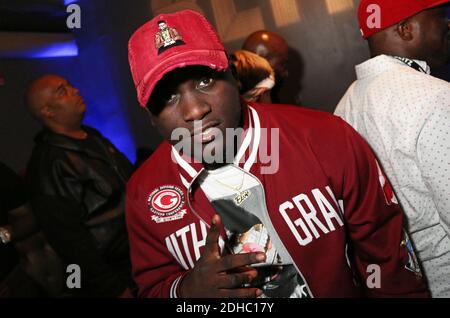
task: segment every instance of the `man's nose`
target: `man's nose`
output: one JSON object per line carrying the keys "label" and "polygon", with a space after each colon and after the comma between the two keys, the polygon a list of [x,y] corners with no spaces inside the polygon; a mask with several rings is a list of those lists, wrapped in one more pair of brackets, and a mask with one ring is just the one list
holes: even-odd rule
{"label": "man's nose", "polygon": [[186,94],[184,97],[183,95],[182,105],[183,117],[186,122],[201,120],[209,113],[211,112],[211,108],[209,102],[203,98],[197,93]]}
{"label": "man's nose", "polygon": [[73,95],[79,95],[79,90],[76,88],[72,86],[71,85],[71,90]]}

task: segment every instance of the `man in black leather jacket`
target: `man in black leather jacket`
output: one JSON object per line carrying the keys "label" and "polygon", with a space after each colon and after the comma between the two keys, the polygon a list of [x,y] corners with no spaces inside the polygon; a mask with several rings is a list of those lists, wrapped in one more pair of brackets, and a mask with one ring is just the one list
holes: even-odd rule
{"label": "man in black leather jacket", "polygon": [[35,145],[27,170],[27,176],[31,194],[31,201],[39,223],[50,243],[66,264],[75,264],[80,266],[81,274],[81,288],[69,290],[70,294],[78,296],[124,297],[131,296],[133,287],[127,234],[124,213],[125,185],[132,172],[132,164],[109,141],[93,128],[80,125],[86,110],[86,106],[78,90],[63,78],[53,75],[46,75],[33,82],[26,94],[26,102],[31,113],[45,127],[35,138]]}

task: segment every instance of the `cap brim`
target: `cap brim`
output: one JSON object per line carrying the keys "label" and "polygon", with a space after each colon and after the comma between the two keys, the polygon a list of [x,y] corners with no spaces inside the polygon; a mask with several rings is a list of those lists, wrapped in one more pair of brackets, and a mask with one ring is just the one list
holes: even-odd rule
{"label": "cap brim", "polygon": [[440,5],[447,3],[450,3],[450,0],[441,0],[434,2],[435,3],[429,5],[427,8],[428,9],[433,8]]}
{"label": "cap brim", "polygon": [[160,64],[145,75],[141,83],[138,87],[138,91],[142,93],[138,96],[139,102],[142,107],[146,107],[149,99],[157,83],[168,73],[178,68],[183,68],[189,66],[196,66],[194,65],[206,66],[219,71],[227,70],[229,66],[228,58],[225,52],[220,50],[194,50],[186,52],[180,53],[169,57],[161,62]]}

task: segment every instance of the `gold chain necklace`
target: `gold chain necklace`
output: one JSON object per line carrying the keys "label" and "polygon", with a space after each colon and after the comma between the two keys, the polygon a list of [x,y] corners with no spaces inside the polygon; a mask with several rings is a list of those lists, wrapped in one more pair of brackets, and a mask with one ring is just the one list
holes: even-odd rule
{"label": "gold chain necklace", "polygon": [[244,184],[245,174],[243,171],[243,176],[240,184],[239,187],[232,186],[225,183],[221,181],[216,178],[211,176],[217,183],[236,192],[236,196],[233,199],[236,205],[240,206],[251,194],[251,191],[247,189],[248,190],[241,191],[242,188]]}

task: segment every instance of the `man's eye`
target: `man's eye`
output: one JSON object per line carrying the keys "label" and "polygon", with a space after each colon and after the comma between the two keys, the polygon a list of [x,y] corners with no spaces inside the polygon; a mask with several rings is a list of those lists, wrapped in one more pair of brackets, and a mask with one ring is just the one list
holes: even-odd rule
{"label": "man's eye", "polygon": [[171,94],[166,100],[166,104],[171,104],[175,102],[176,102],[176,101],[178,97],[178,95],[176,94]]}
{"label": "man's eye", "polygon": [[198,83],[197,88],[201,89],[204,88],[208,87],[212,85],[214,81],[213,78],[202,78]]}
{"label": "man's eye", "polygon": [[59,94],[57,95],[62,96],[66,95],[66,91],[67,92],[65,88],[63,88],[59,90]]}

